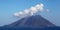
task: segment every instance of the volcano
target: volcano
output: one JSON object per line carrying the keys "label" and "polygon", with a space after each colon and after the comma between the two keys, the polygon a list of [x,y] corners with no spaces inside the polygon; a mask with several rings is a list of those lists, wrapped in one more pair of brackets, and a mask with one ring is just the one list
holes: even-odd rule
{"label": "volcano", "polygon": [[39,27],[40,26],[55,26],[55,25],[47,20],[41,16],[40,15],[37,15],[33,16],[25,17],[11,24],[8,25],[11,26],[18,26],[16,27],[25,26],[35,26],[33,27],[37,26]]}

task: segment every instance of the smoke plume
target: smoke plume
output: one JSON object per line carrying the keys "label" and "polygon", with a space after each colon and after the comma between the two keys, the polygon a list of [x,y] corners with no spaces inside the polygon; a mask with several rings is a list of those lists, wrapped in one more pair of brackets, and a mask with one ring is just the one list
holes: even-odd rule
{"label": "smoke plume", "polygon": [[28,9],[23,10],[25,11],[19,11],[21,12],[14,13],[14,16],[18,17],[22,17],[31,16],[38,12],[38,11],[41,12],[43,11],[44,7],[45,6],[41,3],[42,4],[37,4],[37,5],[32,7]]}

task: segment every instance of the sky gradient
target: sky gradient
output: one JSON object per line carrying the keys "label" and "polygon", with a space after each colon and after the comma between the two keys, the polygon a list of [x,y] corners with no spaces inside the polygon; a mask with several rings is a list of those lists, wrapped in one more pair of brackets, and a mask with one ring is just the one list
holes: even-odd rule
{"label": "sky gradient", "polygon": [[7,25],[7,24],[11,24],[13,22],[17,21],[19,19],[15,17],[12,15],[16,12],[23,11],[23,10],[31,7],[31,6],[35,6],[36,4],[43,3],[44,5],[44,9],[46,9],[44,10],[49,9],[49,12],[44,12],[40,13],[40,15],[48,20],[56,25],[60,26],[60,0],[0,0],[0,26]]}

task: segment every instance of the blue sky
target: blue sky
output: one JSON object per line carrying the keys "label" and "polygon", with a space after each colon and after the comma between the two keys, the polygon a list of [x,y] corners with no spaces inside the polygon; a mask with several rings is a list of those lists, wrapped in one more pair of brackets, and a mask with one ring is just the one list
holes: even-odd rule
{"label": "blue sky", "polygon": [[40,15],[47,19],[51,22],[55,24],[56,25],[60,26],[60,0],[0,0],[0,26],[4,25],[9,24],[18,20],[17,18],[12,15],[16,12],[18,12],[31,7],[31,6],[35,6],[36,4],[43,3],[44,4],[44,8],[47,9],[51,10],[50,11],[49,13],[45,12],[40,13]]}

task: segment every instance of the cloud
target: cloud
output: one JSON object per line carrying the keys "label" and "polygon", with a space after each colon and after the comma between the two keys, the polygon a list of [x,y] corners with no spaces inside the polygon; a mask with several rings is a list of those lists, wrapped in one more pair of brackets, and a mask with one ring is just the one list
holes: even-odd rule
{"label": "cloud", "polygon": [[14,13],[14,16],[18,17],[22,17],[31,16],[38,12],[39,10],[40,12],[43,11],[44,7],[45,6],[41,3],[42,4],[37,4],[37,5],[32,7],[28,9],[23,10],[25,11],[19,11],[21,12]]}

